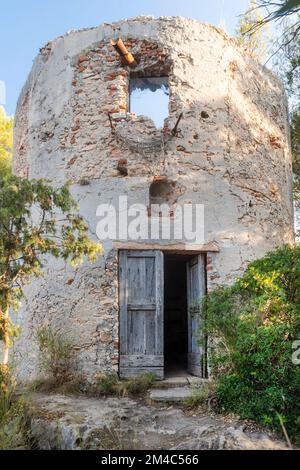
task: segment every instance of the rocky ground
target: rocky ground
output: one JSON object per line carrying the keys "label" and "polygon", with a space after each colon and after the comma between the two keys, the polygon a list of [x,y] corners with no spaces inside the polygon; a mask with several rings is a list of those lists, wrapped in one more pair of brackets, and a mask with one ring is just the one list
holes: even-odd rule
{"label": "rocky ground", "polygon": [[238,418],[230,418],[220,417],[213,414],[189,411],[178,405],[173,405],[154,403],[148,404],[144,401],[140,401],[127,398],[114,398],[100,399],[54,395],[33,394],[30,399],[32,404],[31,427],[36,444],[39,449],[62,449],[69,450],[73,449],[138,450],[178,450],[233,449],[274,450],[287,448],[284,441],[241,422]]}

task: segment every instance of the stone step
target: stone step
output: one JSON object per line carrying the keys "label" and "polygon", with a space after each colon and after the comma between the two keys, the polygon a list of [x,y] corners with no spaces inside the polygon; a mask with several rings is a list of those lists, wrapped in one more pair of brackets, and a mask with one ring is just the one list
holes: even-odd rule
{"label": "stone step", "polygon": [[176,376],[174,377],[170,377],[163,380],[157,381],[155,384],[155,388],[158,389],[163,388],[161,389],[171,388],[186,387],[190,386],[195,387],[201,386],[206,383],[207,383],[208,379],[204,379],[193,376]]}
{"label": "stone step", "polygon": [[159,389],[174,388],[181,387],[185,387],[189,386],[189,382],[187,378],[188,377],[172,377],[166,379],[155,382],[155,388]]}
{"label": "stone step", "polygon": [[160,388],[156,388],[151,390],[149,394],[150,399],[152,402],[173,403],[183,402],[192,396],[192,388],[189,386],[179,386],[181,387]]}

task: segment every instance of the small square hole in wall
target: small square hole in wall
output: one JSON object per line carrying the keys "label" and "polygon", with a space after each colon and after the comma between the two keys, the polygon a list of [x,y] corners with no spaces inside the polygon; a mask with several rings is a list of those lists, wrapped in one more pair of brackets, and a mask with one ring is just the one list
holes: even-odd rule
{"label": "small square hole in wall", "polygon": [[130,78],[130,112],[140,115],[147,116],[153,120],[157,128],[162,128],[164,125],[164,121],[169,115],[169,90],[168,77],[139,77],[139,78]]}

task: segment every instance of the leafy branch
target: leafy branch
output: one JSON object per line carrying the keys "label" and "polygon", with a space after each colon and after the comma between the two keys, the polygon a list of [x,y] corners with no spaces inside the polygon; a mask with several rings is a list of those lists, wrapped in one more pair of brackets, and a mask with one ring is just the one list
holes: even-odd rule
{"label": "leafy branch", "polygon": [[5,343],[3,363],[8,363],[8,352],[13,337],[17,334],[17,330],[12,323],[9,314],[10,309],[16,311],[24,295],[23,288],[30,280],[32,276],[41,276],[48,255],[68,261],[73,265],[80,263],[86,258],[92,262],[101,251],[101,246],[89,238],[87,224],[78,212],[78,208],[71,196],[68,184],[56,189],[46,180],[29,180],[16,177],[6,172],[0,173],[0,339]]}

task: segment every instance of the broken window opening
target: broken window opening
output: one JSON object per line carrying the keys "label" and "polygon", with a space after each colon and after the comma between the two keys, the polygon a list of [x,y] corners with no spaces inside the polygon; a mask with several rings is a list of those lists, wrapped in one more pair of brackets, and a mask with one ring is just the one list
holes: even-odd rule
{"label": "broken window opening", "polygon": [[139,115],[143,115],[152,119],[157,128],[163,128],[165,119],[169,116],[169,90],[168,77],[139,77],[130,79],[130,112]]}
{"label": "broken window opening", "polygon": [[169,212],[168,216],[174,216],[174,211],[175,205],[177,201],[178,195],[176,191],[176,183],[172,182],[163,179],[161,180],[155,181],[151,184],[149,192],[149,215],[154,216],[162,217],[163,215],[160,211],[163,206],[166,205],[169,207]]}

